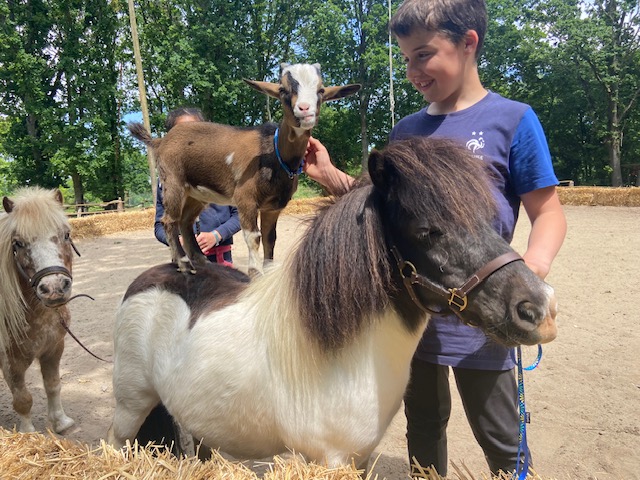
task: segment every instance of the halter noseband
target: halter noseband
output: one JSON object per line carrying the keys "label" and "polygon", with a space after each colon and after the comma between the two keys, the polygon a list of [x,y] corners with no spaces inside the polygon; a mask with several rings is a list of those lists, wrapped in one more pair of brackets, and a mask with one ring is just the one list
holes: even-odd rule
{"label": "halter noseband", "polygon": [[[52,266],[46,267],[38,271],[31,277],[28,276],[18,261],[14,262],[19,273],[29,284],[35,290],[41,279],[49,275],[60,274],[67,276],[71,281],[73,278],[69,270],[63,266]],[[69,241],[75,253],[79,256],[81,256],[77,248],[70,237]],[[15,258],[17,253],[14,247],[13,253]]]}
{"label": "halter noseband", "polygon": [[460,312],[464,311],[468,304],[467,295],[491,275],[506,265],[516,261],[524,261],[520,255],[514,251],[509,252],[499,256],[486,264],[466,280],[459,288],[446,288],[432,281],[423,275],[418,273],[415,266],[410,262],[404,260],[396,247],[392,246],[391,251],[395,259],[405,287],[414,303],[427,313],[434,314],[442,313],[425,306],[418,297],[413,286],[418,285],[427,289],[433,293],[446,300],[450,310],[460,317]]}

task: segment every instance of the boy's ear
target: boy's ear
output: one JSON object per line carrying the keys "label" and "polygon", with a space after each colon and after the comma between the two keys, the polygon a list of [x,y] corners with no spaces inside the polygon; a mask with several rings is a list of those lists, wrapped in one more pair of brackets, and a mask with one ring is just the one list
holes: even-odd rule
{"label": "boy's ear", "polygon": [[475,53],[478,47],[479,40],[479,36],[475,30],[468,30],[464,38],[465,45],[464,46],[466,51],[470,51]]}

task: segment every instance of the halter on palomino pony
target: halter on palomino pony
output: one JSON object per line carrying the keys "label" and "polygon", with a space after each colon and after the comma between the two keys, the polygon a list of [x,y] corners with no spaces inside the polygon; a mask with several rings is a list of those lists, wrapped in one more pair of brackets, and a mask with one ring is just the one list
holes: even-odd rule
{"label": "halter on palomino pony", "polygon": [[[31,287],[35,290],[42,279],[48,275],[59,274],[65,275],[67,277],[71,280],[73,279],[71,272],[64,266],[52,266],[46,267],[38,271],[31,277],[28,276],[18,261],[15,261],[16,268],[21,276],[28,282]],[[69,335],[88,353],[97,359],[107,363],[112,363],[107,360],[103,359],[92,352],[73,334],[63,317],[59,313],[60,323]],[[96,300],[88,294],[78,294],[71,297],[65,302],[58,306],[67,305],[70,301],[80,297],[86,297],[92,300]],[[79,256],[82,256],[70,237],[68,239],[75,253]],[[17,253],[15,247],[13,249],[14,261]]]}

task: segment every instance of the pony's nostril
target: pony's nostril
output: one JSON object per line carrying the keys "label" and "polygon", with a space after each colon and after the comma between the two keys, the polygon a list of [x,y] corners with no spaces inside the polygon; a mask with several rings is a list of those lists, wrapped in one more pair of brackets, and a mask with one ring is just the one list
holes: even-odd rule
{"label": "pony's nostril", "polygon": [[69,290],[71,288],[72,282],[70,279],[64,279],[63,282],[62,287],[65,292]]}
{"label": "pony's nostril", "polygon": [[539,317],[538,310],[535,305],[531,302],[527,301],[523,301],[518,304],[516,309],[518,318],[526,322],[535,323]]}
{"label": "pony's nostril", "polygon": [[43,284],[39,284],[41,285],[38,285],[38,291],[40,295],[46,295],[50,293],[50,290],[47,285]]}

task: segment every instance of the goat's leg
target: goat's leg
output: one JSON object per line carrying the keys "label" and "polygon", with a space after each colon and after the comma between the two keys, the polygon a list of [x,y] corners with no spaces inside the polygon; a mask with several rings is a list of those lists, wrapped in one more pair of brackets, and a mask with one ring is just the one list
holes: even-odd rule
{"label": "goat's leg", "polygon": [[195,267],[201,267],[205,265],[207,261],[206,256],[202,254],[194,234],[193,225],[197,217],[201,212],[204,206],[201,202],[190,197],[185,199],[180,220],[180,232],[182,236],[183,246],[189,261],[193,273],[195,273]]}
{"label": "goat's leg", "polygon": [[262,273],[258,266],[259,262],[259,247],[261,239],[261,234],[258,228],[258,210],[254,203],[246,204],[250,202],[243,203],[238,202],[238,211],[240,223],[244,238],[248,248],[248,275],[253,276]]}
{"label": "goat's leg", "polygon": [[35,428],[31,420],[32,397],[26,386],[25,379],[25,373],[32,361],[28,359],[17,357],[19,358],[7,359],[3,367],[3,373],[5,380],[11,391],[13,400],[13,407],[20,419],[18,430],[23,433],[34,432]]}
{"label": "goat's leg", "polygon": [[276,229],[277,221],[282,210],[260,210],[260,228],[262,236],[263,252],[264,252],[263,265],[265,268],[273,261],[274,255],[274,248],[276,240]]}
{"label": "goat's leg", "polygon": [[60,341],[53,350],[40,358],[41,372],[48,402],[48,417],[55,432],[59,433],[69,428],[75,424],[74,420],[67,416],[62,406],[60,392],[61,390],[59,370],[60,362],[64,347],[64,342]]}
{"label": "goat's leg", "polygon": [[171,261],[177,265],[180,271],[185,271],[184,266],[182,266],[180,260],[186,256],[185,252],[180,242],[180,234],[179,223],[165,213],[162,220],[165,230],[166,236],[171,252]]}

